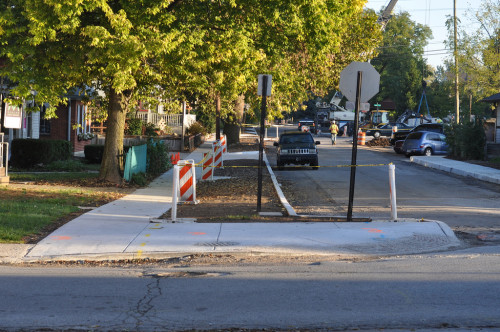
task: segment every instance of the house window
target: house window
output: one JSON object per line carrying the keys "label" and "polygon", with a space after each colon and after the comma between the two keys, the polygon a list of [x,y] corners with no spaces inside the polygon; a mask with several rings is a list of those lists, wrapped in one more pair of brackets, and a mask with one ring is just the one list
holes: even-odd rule
{"label": "house window", "polygon": [[45,118],[46,114],[46,105],[42,105],[44,106],[40,107],[40,134],[43,135],[50,135],[51,129],[51,125],[50,120],[49,120]]}

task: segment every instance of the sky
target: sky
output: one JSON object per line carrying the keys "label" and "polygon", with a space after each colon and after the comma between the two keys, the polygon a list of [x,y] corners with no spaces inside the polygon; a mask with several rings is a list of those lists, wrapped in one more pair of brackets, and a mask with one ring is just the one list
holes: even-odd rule
{"label": "sky", "polygon": [[[445,49],[444,41],[447,39],[447,29],[445,23],[448,15],[453,16],[453,0],[398,0],[393,12],[395,14],[406,11],[411,15],[411,19],[418,23],[427,25],[432,29],[433,37],[429,42],[425,50],[424,57],[428,59],[428,63],[434,67],[442,65],[445,59],[451,55],[451,51]],[[470,21],[465,17],[466,10],[475,13],[479,7],[483,0],[456,0],[457,16],[463,23]],[[378,12],[389,4],[390,0],[368,0],[366,7],[373,9]],[[474,31],[479,27],[474,24],[467,25]]]}

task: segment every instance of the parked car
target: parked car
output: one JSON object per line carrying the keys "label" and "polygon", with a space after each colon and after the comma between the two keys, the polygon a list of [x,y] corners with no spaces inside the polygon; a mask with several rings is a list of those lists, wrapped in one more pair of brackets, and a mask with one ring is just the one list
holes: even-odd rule
{"label": "parked car", "polygon": [[382,136],[391,136],[393,133],[393,127],[397,127],[397,132],[404,132],[408,133],[414,128],[405,124],[405,123],[390,122],[388,123],[378,125],[376,128],[373,128],[366,130],[366,135],[371,136],[375,137],[373,138],[378,138]]}
{"label": "parked car", "polygon": [[[316,147],[321,142],[317,141],[315,142],[311,133],[302,131],[289,131],[281,134],[278,142],[274,142],[274,144],[277,148],[277,165],[279,169],[282,169],[285,164],[294,164],[303,165],[308,164],[311,166],[318,166],[318,151]],[[317,167],[313,167],[314,170],[318,169]]]}
{"label": "parked car", "polygon": [[444,132],[444,128],[442,123],[427,123],[425,124],[421,124],[415,127],[410,131],[399,131],[395,132],[391,135],[390,144],[394,145],[396,141],[401,140],[405,140],[409,133],[413,132],[424,131],[428,131],[435,132],[443,134]]}
{"label": "parked car", "polygon": [[423,155],[430,156],[434,154],[446,154],[447,152],[448,146],[445,135],[440,133],[423,131],[419,131],[410,133],[404,142],[402,147],[402,151],[407,157],[414,154],[418,154]]}
{"label": "parked car", "polygon": [[396,141],[393,148],[394,150],[397,154],[401,154],[403,153],[402,149],[403,143],[404,145],[404,140],[399,140],[397,141]]}
{"label": "parked car", "polygon": [[301,131],[316,133],[315,122],[314,120],[307,119],[303,119],[298,121],[298,130]]}

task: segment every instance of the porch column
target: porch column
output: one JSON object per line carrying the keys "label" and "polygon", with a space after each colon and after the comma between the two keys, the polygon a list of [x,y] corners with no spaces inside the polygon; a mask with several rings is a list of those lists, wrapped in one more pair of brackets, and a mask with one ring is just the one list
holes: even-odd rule
{"label": "porch column", "polygon": [[71,142],[71,98],[68,98],[68,105],[69,103],[68,112],[68,117],[67,134],[67,140]]}

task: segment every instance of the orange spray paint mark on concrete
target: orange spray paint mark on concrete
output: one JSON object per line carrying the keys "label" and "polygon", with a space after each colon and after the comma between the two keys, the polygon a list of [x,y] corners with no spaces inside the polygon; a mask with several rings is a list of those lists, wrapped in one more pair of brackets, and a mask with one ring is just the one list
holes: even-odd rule
{"label": "orange spray paint mark on concrete", "polygon": [[69,236],[52,236],[51,239],[59,241],[62,240],[70,240],[73,238]]}
{"label": "orange spray paint mark on concrete", "polygon": [[368,232],[373,233],[382,233],[383,231],[378,229],[370,228],[362,228],[368,230]]}
{"label": "orange spray paint mark on concrete", "polygon": [[206,235],[206,233],[204,232],[189,232],[189,234],[194,235]]}

